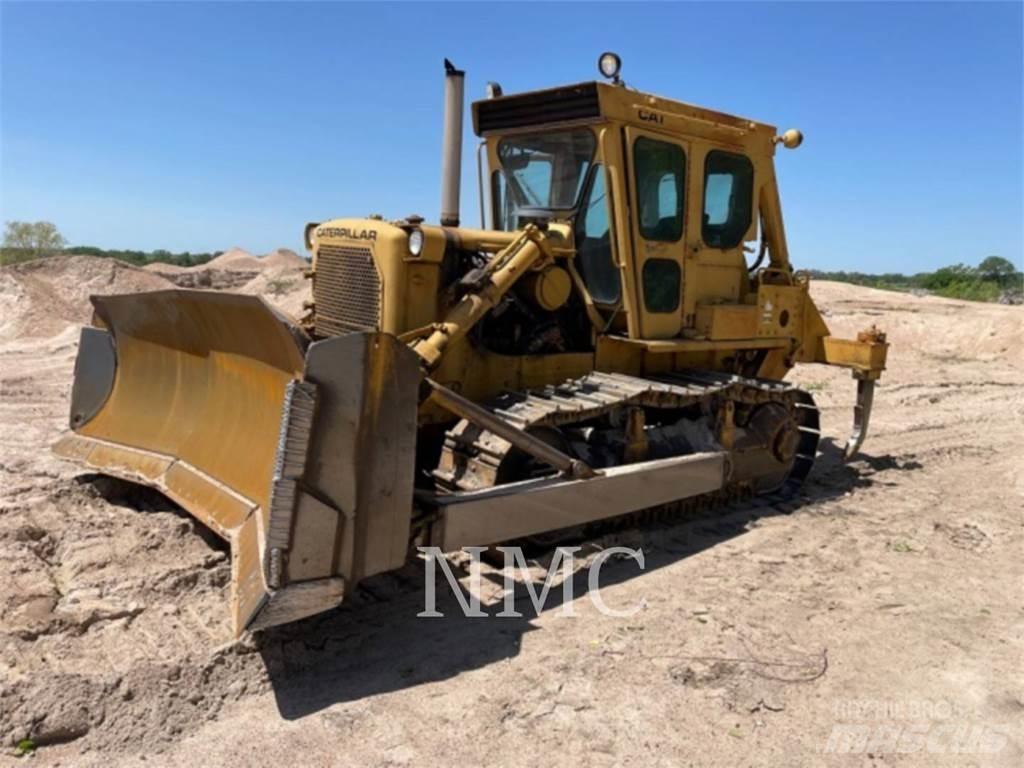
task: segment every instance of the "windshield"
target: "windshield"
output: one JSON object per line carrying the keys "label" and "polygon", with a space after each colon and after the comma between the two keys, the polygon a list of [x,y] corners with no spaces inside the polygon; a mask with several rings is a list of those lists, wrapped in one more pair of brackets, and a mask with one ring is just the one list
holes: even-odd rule
{"label": "windshield", "polygon": [[575,129],[508,137],[502,140],[497,148],[502,171],[495,177],[495,202],[496,224],[500,229],[511,230],[518,227],[520,209],[571,210],[575,207],[594,154],[595,138],[589,129]]}

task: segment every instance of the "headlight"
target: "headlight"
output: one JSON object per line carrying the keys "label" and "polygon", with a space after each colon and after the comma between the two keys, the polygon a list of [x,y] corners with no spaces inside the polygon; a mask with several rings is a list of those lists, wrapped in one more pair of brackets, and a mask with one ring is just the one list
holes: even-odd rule
{"label": "headlight", "polygon": [[409,235],[408,245],[410,256],[419,257],[423,249],[424,237],[422,230],[414,229]]}
{"label": "headlight", "polygon": [[599,58],[599,70],[602,75],[609,79],[613,79],[617,81],[619,72],[621,67],[621,60],[618,55],[612,52],[604,52]]}

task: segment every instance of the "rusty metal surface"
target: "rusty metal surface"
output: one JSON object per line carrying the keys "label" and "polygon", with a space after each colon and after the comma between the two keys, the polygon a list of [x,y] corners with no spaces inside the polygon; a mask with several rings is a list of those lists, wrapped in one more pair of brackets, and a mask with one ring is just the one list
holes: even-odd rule
{"label": "rusty metal surface", "polygon": [[[623,406],[676,409],[687,407],[697,403],[715,398],[753,404],[779,402],[792,409],[804,395],[797,388],[787,383],[749,379],[721,372],[691,370],[643,378],[616,373],[594,372],[581,378],[534,390],[508,392],[488,404],[495,415],[517,428],[524,430],[544,426],[557,427],[597,418]],[[500,466],[513,445],[505,438],[480,427],[468,420],[464,420],[449,431],[435,476],[446,489],[469,491],[497,483]],[[814,453],[812,448],[809,460],[813,463]]]}
{"label": "rusty metal surface", "polygon": [[537,459],[548,464],[566,475],[579,478],[594,476],[594,471],[585,463],[566,454],[498,416],[487,409],[463,398],[451,390],[428,378],[426,382],[432,389],[434,399],[454,415],[471,422],[478,428],[486,430]]}

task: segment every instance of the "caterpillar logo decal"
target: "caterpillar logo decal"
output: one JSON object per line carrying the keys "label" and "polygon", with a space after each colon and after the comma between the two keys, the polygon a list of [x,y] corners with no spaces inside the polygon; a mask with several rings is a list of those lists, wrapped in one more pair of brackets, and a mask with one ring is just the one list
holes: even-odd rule
{"label": "caterpillar logo decal", "polygon": [[377,231],[367,229],[355,230],[345,227],[321,227],[316,230],[316,236],[318,239],[325,238],[338,238],[375,241],[377,238]]}

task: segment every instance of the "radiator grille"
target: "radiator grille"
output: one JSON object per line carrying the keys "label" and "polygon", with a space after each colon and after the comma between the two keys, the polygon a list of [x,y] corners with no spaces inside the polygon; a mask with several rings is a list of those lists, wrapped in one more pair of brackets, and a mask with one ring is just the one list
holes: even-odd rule
{"label": "radiator grille", "polygon": [[323,336],[334,336],[356,331],[379,330],[380,318],[381,290],[380,279],[369,248],[321,245],[318,250],[314,283],[315,321],[317,334]]}

